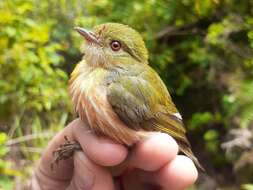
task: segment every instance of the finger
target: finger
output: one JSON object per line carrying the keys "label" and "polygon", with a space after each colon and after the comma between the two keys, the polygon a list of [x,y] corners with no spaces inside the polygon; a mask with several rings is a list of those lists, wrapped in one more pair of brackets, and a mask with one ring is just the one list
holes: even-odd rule
{"label": "finger", "polygon": [[62,131],[57,134],[49,143],[41,158],[38,166],[36,172],[40,177],[40,181],[43,177],[44,175],[45,180],[50,180],[58,182],[59,181],[66,181],[66,182],[72,177],[73,161],[70,157],[70,159],[60,161],[58,164],[53,164],[54,168],[52,170],[52,164],[54,161],[53,151],[55,151],[61,145],[65,143],[64,136],[66,136],[70,139],[73,139],[72,127],[77,123],[73,121]]}
{"label": "finger", "polygon": [[99,166],[93,162],[89,160],[89,158],[82,152],[76,152],[74,156],[74,172],[72,180],[67,190],[102,190],[100,189],[107,190],[113,190],[114,188],[113,180],[109,172],[103,167]]}
{"label": "finger", "polygon": [[99,138],[89,132],[87,125],[80,120],[81,119],[77,119],[72,122],[52,139],[46,149],[42,156],[39,164],[36,170],[35,174],[39,180],[42,185],[53,184],[60,186],[66,186],[69,182],[72,177],[73,171],[73,159],[62,160],[56,165],[55,163],[53,171],[51,165],[54,160],[53,151],[66,142],[64,137],[67,136],[70,141],[78,140],[86,154],[87,153],[89,157],[93,159],[98,163],[105,165],[111,165],[116,164],[120,162],[125,158],[127,154],[127,150],[121,145],[116,144],[111,141],[101,138]]}
{"label": "finger", "polygon": [[[78,122],[82,124],[74,126],[73,130],[74,138],[79,142],[82,147],[82,148],[85,153],[91,160],[100,165],[105,166],[113,166],[118,164],[122,162],[126,157],[128,152],[126,148],[122,145],[116,143],[109,139],[107,139],[103,137],[99,137],[89,131],[87,127],[85,127],[84,123],[79,120]],[[82,125],[81,127],[79,126]]]}
{"label": "finger", "polygon": [[191,159],[187,157],[182,155],[178,155],[177,157],[161,169],[160,171],[153,173],[152,179],[158,184],[162,186],[164,190],[165,189],[178,190],[182,190],[192,185],[197,180],[198,174],[197,170],[194,164]]}
{"label": "finger", "polygon": [[149,139],[146,140],[142,142],[138,143],[133,151],[130,163],[134,167],[141,169],[145,171],[156,171],[175,158],[178,152],[178,146],[175,140],[170,136],[166,134],[162,133],[152,133],[152,134]]}

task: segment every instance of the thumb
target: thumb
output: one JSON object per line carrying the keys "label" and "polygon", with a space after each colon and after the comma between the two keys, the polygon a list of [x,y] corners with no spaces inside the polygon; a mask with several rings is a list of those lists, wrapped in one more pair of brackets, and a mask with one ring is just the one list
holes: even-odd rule
{"label": "thumb", "polygon": [[73,177],[69,186],[66,190],[102,190],[100,189],[107,190],[114,190],[114,186],[112,177],[108,170],[101,166],[97,165],[90,160],[88,158],[82,151],[79,151],[74,154],[74,170]]}

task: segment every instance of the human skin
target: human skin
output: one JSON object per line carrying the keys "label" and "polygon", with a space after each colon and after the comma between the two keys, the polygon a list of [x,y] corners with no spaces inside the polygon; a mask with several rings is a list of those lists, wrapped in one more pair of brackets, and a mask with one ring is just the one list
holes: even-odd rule
{"label": "human skin", "polygon": [[[77,119],[72,122],[52,139],[45,150],[37,167],[30,187],[35,190],[53,190],[57,189],[78,190],[143,190],[183,190],[190,186],[196,181],[198,174],[196,167],[190,159],[186,156],[178,155],[178,146],[175,140],[167,134],[156,132],[152,132],[148,138],[138,143],[130,150],[123,146],[103,137],[99,137],[95,135],[88,130],[87,124]],[[67,136],[70,141],[74,140],[79,142],[83,150],[75,152],[73,158],[65,160],[61,160],[52,170],[51,165],[53,158],[52,152],[65,142],[64,136]]]}

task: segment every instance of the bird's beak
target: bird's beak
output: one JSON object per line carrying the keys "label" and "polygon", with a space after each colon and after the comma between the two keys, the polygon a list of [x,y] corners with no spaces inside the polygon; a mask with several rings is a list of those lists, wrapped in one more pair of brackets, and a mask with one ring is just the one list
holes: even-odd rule
{"label": "bird's beak", "polygon": [[81,35],[85,38],[87,42],[93,43],[100,44],[99,41],[93,32],[92,32],[80,27],[75,27],[74,29]]}

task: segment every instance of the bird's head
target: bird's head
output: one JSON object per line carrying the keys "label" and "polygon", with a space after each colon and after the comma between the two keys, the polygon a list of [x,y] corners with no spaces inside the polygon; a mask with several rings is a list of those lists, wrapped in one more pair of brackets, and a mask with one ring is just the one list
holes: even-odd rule
{"label": "bird's head", "polygon": [[74,28],[85,38],[85,42],[83,48],[84,58],[86,62],[92,66],[110,67],[119,64],[130,64],[134,62],[147,63],[148,57],[148,52],[146,48],[143,40],[141,36],[137,31],[126,25],[115,23],[107,23],[95,26],[91,31],[78,27]]}

